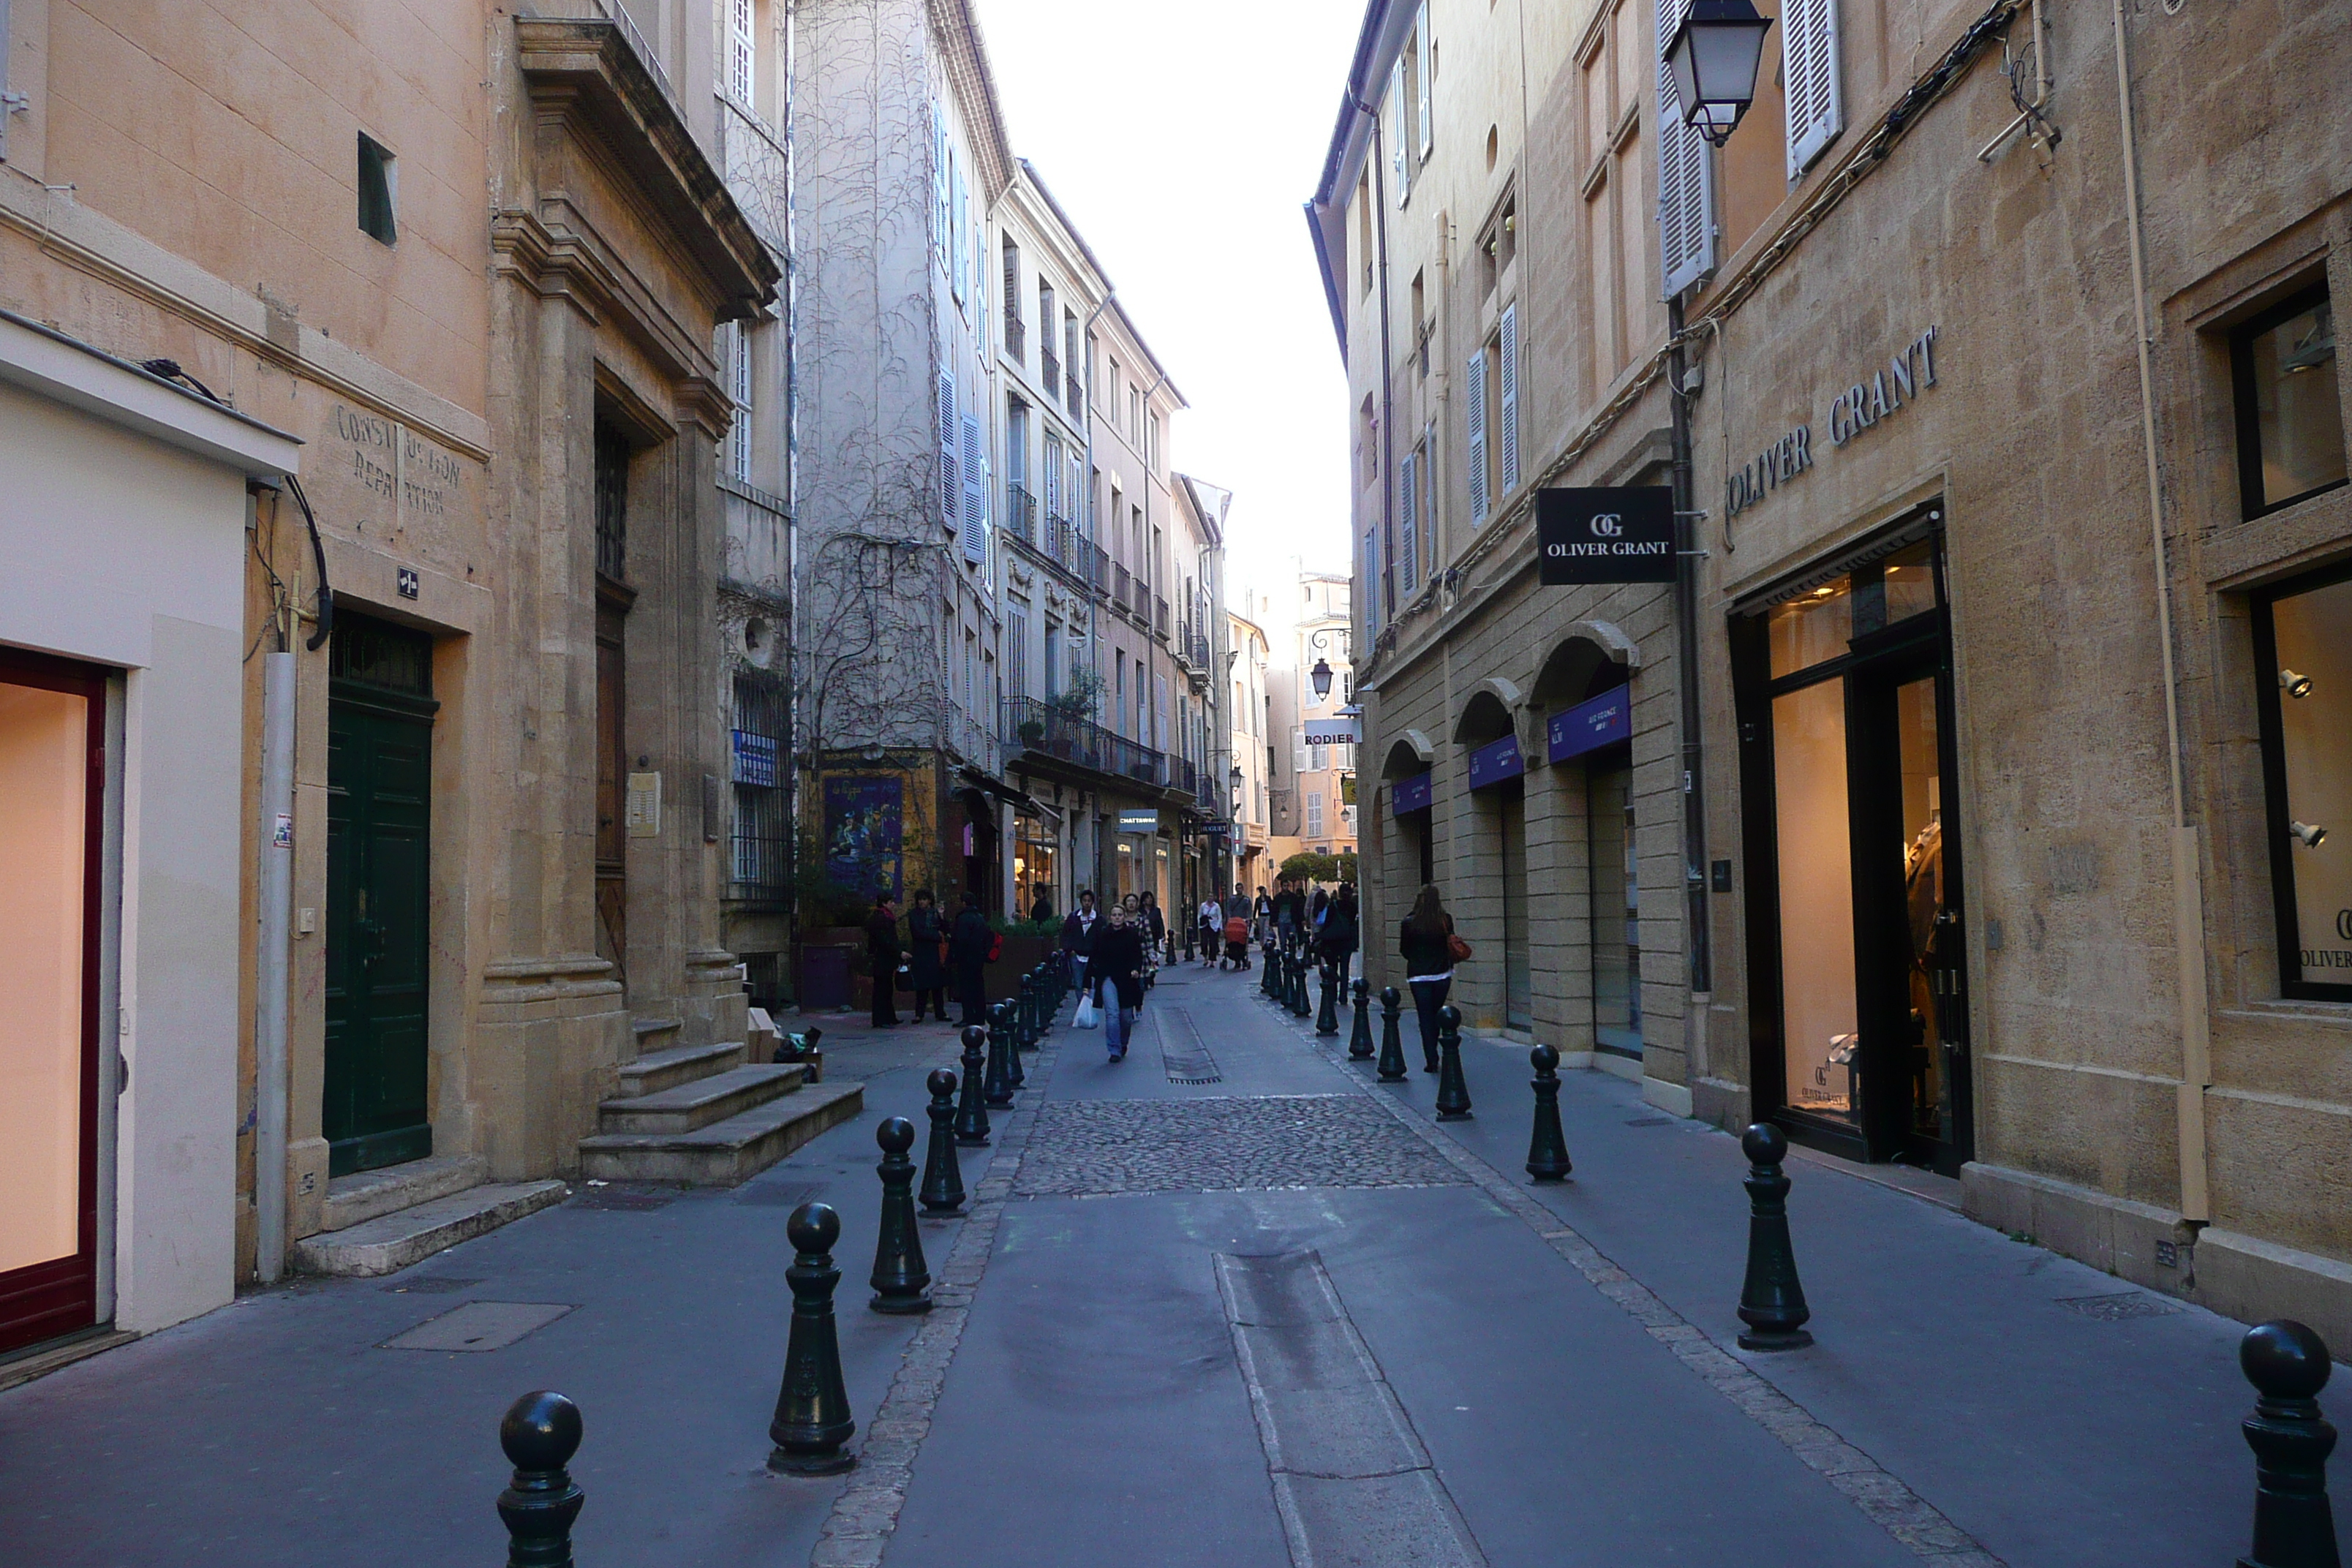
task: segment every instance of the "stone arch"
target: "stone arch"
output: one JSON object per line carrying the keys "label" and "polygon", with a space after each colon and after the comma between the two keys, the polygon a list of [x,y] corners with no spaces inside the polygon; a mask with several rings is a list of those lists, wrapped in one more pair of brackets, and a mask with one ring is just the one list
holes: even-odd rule
{"label": "stone arch", "polygon": [[1417,730],[1408,729],[1391,746],[1382,765],[1381,777],[1391,780],[1408,777],[1428,770],[1434,762],[1435,752],[1426,736]]}
{"label": "stone arch", "polygon": [[1513,731],[1523,698],[1517,686],[1501,678],[1486,678],[1472,689],[1454,728],[1453,740],[1459,744],[1474,746],[1486,744]]}
{"label": "stone arch", "polygon": [[1640,647],[1613,625],[1599,622],[1580,622],[1570,627],[1547,656],[1532,681],[1532,703],[1547,712],[1573,705],[1612,687],[1627,683],[1640,665]]}

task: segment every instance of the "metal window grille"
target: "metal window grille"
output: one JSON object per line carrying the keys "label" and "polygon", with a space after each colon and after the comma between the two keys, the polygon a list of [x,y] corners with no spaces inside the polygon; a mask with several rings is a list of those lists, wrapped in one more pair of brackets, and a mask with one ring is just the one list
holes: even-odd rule
{"label": "metal window grille", "polygon": [[786,884],[789,831],[785,809],[784,770],[788,765],[788,698],[782,679],[769,672],[740,671],[735,678],[731,772],[734,808],[731,841],[731,868],[736,897],[779,896]]}
{"label": "metal window grille", "polygon": [[599,574],[616,582],[625,580],[626,492],[630,451],[626,438],[609,426],[600,425],[595,428],[593,488],[596,543],[596,568]]}

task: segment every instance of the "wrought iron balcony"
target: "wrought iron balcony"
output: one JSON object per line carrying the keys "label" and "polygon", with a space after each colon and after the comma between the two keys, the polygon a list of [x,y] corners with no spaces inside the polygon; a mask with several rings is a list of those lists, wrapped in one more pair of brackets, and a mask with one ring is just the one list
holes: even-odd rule
{"label": "wrought iron balcony", "polygon": [[1153,604],[1153,625],[1156,634],[1164,638],[1169,636],[1171,621],[1171,608],[1169,601],[1164,597],[1155,597]]}
{"label": "wrought iron balcony", "polygon": [[1008,310],[1003,317],[1003,338],[1005,353],[1017,363],[1025,363],[1025,321],[1015,312]]}
{"label": "wrought iron balcony", "polygon": [[1085,416],[1084,392],[1076,365],[1075,361],[1066,380],[1066,402],[1072,415],[1082,420]]}
{"label": "wrought iron balcony", "polygon": [[1041,345],[1041,380],[1045,395],[1051,400],[1060,397],[1060,361],[1051,349]]}
{"label": "wrought iron balcony", "polygon": [[1112,601],[1122,610],[1128,609],[1129,603],[1131,579],[1128,569],[1122,565],[1114,564],[1111,595]]}
{"label": "wrought iron balcony", "polygon": [[1004,700],[1005,746],[1155,787],[1170,786],[1170,760],[1161,752],[1124,738],[1092,721],[1076,717],[1044,700],[1024,697]]}
{"label": "wrought iron balcony", "polygon": [[1040,548],[1041,541],[1038,530],[1036,500],[1019,481],[1009,479],[1005,482],[1004,508],[1002,526],[1015,538],[1034,548]]}

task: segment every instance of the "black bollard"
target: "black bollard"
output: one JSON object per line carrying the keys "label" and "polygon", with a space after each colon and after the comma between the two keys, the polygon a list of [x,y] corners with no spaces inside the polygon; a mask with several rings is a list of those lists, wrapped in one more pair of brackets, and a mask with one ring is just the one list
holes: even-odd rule
{"label": "black bollard", "polygon": [[943,1217],[960,1213],[966,1197],[954,1135],[956,1076],[945,1068],[933,1070],[926,1080],[931,1098],[927,1112],[931,1129],[920,1193],[920,1203],[928,1215]]}
{"label": "black bollard", "polygon": [[1407,1078],[1407,1071],[1400,1033],[1401,998],[1397,988],[1385,986],[1381,993],[1382,1016],[1381,1049],[1377,1066],[1377,1076],[1382,1081],[1397,1081]]}
{"label": "black bollard", "polygon": [[1473,1111],[1462,1065],[1460,1030],[1462,1016],[1459,1009],[1449,1005],[1440,1010],[1440,1032],[1441,1071],[1435,1107],[1439,1121],[1468,1118]]}
{"label": "black bollard", "polygon": [[1559,1110],[1559,1098],[1561,1086],[1557,1072],[1559,1054],[1550,1045],[1538,1045],[1530,1051],[1530,1061],[1537,1076],[1532,1081],[1536,1100],[1533,1128],[1526,1169],[1537,1182],[1562,1180],[1571,1173],[1572,1165],[1565,1141]]}
{"label": "black bollard", "polygon": [[1001,1001],[989,1006],[983,1093],[984,1103],[990,1110],[1007,1109],[1014,1102],[1009,1063],[1013,1051],[1011,1042],[1010,1004]]}
{"label": "black bollard", "polygon": [[1022,1049],[1034,1047],[1034,1040],[1024,1040],[1024,1027],[1020,1021],[1024,1011],[1018,1003],[1008,1004],[1009,1035],[1006,1051],[1006,1077],[1009,1090],[1016,1091],[1025,1084],[1025,1073],[1020,1058]]}
{"label": "black bollard", "polygon": [[1815,1342],[1802,1326],[1811,1317],[1795,1264],[1785,1205],[1790,1183],[1780,1168],[1788,1149],[1785,1135],[1775,1124],[1752,1124],[1743,1136],[1741,1146],[1752,1167],[1743,1183],[1751,1197],[1751,1215],[1746,1274],[1738,1316],[1749,1326],[1738,1342],[1742,1348],[1758,1351],[1800,1350]]}
{"label": "black bollard", "polygon": [[1020,1050],[1034,1048],[1034,973],[1023,974],[1018,980],[1013,1005],[1013,1047],[1017,1071],[1017,1055]]}
{"label": "black bollard", "polygon": [[2238,1352],[2242,1372],[2259,1393],[2254,1415],[2242,1423],[2243,1434],[2256,1458],[2257,1486],[2251,1553],[2238,1560],[2238,1568],[2339,1568],[2340,1561],[2326,1479],[2326,1462],[2336,1440],[2336,1431],[2323,1415],[2315,1398],[2332,1373],[2327,1347],[2315,1331],[2299,1322],[2283,1320],[2263,1323],[2244,1334]]}
{"label": "black bollard", "polygon": [[1273,994],[1275,965],[1273,944],[1269,942],[1262,944],[1259,989],[1262,994],[1270,997]]}
{"label": "black bollard", "polygon": [[930,1279],[919,1233],[913,1192],[917,1171],[908,1154],[915,1138],[914,1125],[906,1118],[891,1116],[879,1123],[876,1139],[884,1154],[877,1168],[883,1192],[875,1261],[869,1282],[875,1293],[868,1302],[873,1310],[893,1314],[927,1313],[933,1305],[927,1291]]}
{"label": "black bollard", "polygon": [[830,1254],[840,1230],[839,1215],[829,1205],[810,1202],[793,1211],[786,1230],[797,1256],[785,1275],[793,1298],[785,1367],[770,1435],[774,1447],[767,1462],[771,1471],[804,1476],[832,1475],[853,1468],[856,1458],[843,1448],[855,1431],[843,1377],[832,1297],[841,1276]]}
{"label": "black bollard", "polygon": [[523,1395],[509,1407],[499,1427],[501,1447],[514,1468],[510,1483],[498,1497],[496,1508],[509,1535],[509,1568],[573,1568],[571,1529],[584,1502],[584,1494],[572,1481],[566,1468],[582,1442],[583,1424],[577,1406],[568,1397],[551,1391],[538,1391]]}
{"label": "black bollard", "polygon": [[991,1142],[991,1125],[984,1101],[982,1079],[983,1058],[982,1049],[988,1035],[985,1029],[976,1024],[961,1030],[961,1091],[955,1124],[956,1142],[966,1147],[985,1147]]}
{"label": "black bollard", "polygon": [[1318,965],[1321,983],[1319,1005],[1315,1033],[1319,1037],[1337,1035],[1339,1031],[1337,1016],[1336,994],[1339,984],[1334,967],[1327,961]]}
{"label": "black bollard", "polygon": [[1314,1011],[1310,1004],[1307,975],[1310,962],[1302,949],[1293,959],[1293,984],[1292,1011],[1295,1016],[1302,1018],[1311,1016]]}
{"label": "black bollard", "polygon": [[1353,1016],[1349,1055],[1351,1059],[1370,1059],[1374,1054],[1370,1025],[1370,1013],[1367,981],[1360,978],[1352,983],[1351,994]]}

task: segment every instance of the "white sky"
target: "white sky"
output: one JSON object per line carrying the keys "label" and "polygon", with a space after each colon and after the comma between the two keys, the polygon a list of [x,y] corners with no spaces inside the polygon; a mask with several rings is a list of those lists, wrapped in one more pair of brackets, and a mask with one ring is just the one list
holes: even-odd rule
{"label": "white sky", "polygon": [[1289,603],[1295,559],[1325,570],[1347,570],[1348,433],[1346,382],[1301,208],[1318,180],[1362,14],[1361,0],[1193,0],[1181,7],[1107,0],[975,0],[1014,153],[1033,162],[1109,274],[1124,306],[1192,405],[1174,426],[1171,453],[1176,468],[1235,492],[1227,522],[1228,600],[1239,609],[1245,584]]}

